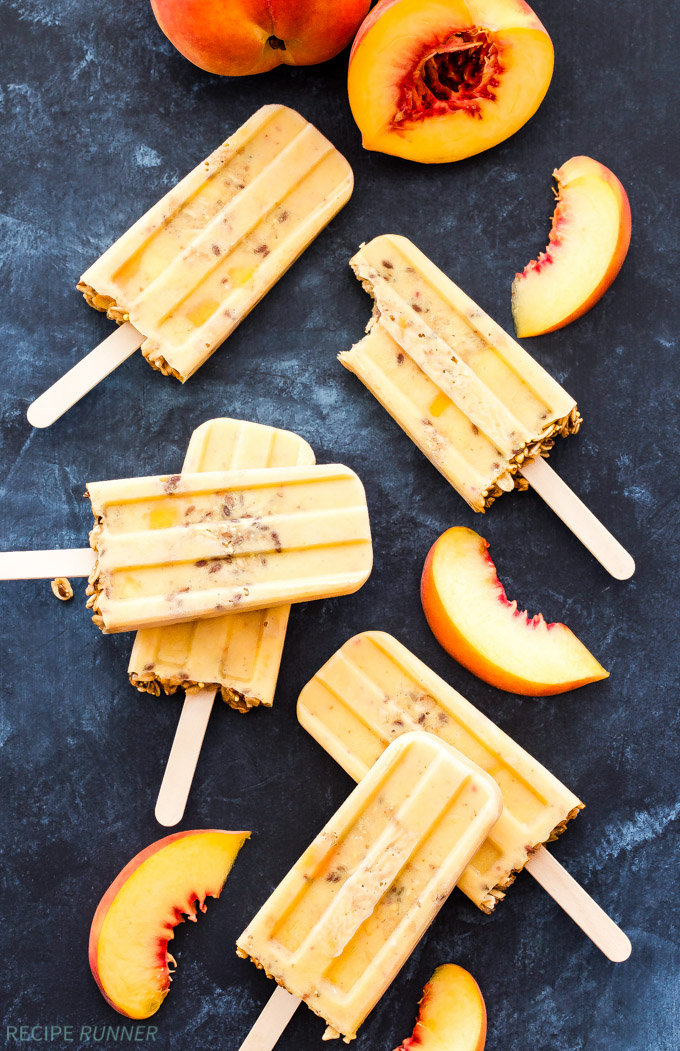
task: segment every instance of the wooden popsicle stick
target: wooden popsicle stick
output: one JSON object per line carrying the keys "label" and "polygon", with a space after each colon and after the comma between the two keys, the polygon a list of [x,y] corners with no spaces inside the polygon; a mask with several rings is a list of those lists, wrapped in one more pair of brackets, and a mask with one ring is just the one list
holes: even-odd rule
{"label": "wooden popsicle stick", "polygon": [[155,817],[160,824],[168,827],[177,824],[183,816],[196,767],[216,694],[216,689],[211,687],[186,694],[156,804]]}
{"label": "wooden popsicle stick", "polygon": [[58,419],[69,409],[140,347],[145,338],[130,322],[126,322],[110,335],[82,359],[32,403],[27,410],[27,417],[32,426],[40,428],[48,427]]}
{"label": "wooden popsicle stick", "polygon": [[525,868],[603,953],[613,962],[623,962],[630,956],[632,948],[629,938],[545,848],[541,846],[534,851]]}
{"label": "wooden popsicle stick", "polygon": [[49,579],[60,576],[73,577],[88,577],[95,566],[95,552],[90,548],[62,549],[4,552],[0,552],[0,580],[39,579]]}
{"label": "wooden popsicle stick", "polygon": [[263,1009],[250,1032],[240,1047],[238,1051],[271,1051],[274,1047],[301,1001],[282,987],[277,985],[276,989]]}
{"label": "wooden popsicle stick", "polygon": [[609,573],[617,579],[623,580],[631,577],[635,570],[635,563],[631,556],[541,456],[520,467],[520,473]]}

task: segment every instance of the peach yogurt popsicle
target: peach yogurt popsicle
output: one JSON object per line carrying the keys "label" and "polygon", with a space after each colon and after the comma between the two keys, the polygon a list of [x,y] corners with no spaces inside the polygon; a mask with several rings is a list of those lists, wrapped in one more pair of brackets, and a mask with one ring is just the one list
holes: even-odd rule
{"label": "peach yogurt popsicle", "polygon": [[372,547],[365,493],[357,474],[342,465],[305,466],[169,475],[88,483],[87,489],[95,519],[88,548],[0,552],[0,579],[9,580],[88,576],[88,608],[93,609],[93,621],[106,633],[154,627],[354,593],[368,579],[372,565]]}
{"label": "peach yogurt popsicle", "polygon": [[216,350],[346,203],[353,190],[353,173],[347,161],[319,131],[294,110],[280,105],[267,105],[260,110],[162,198],[85,271],[77,286],[89,304],[122,326],[33,403],[27,414],[33,426],[47,427],[139,347],[152,368],[185,382]]}
{"label": "peach yogurt popsicle", "polygon": [[363,245],[350,262],[354,272],[374,300],[374,312],[363,339],[338,359],[350,371],[355,373],[473,510],[484,513],[502,493],[531,484],[610,572],[622,580],[635,570],[631,557],[543,460],[558,437],[577,433],[582,421],[574,399],[516,342],[405,237],[384,234]]}
{"label": "peach yogurt popsicle", "polygon": [[[266,609],[137,631],[128,669],[130,681],[139,690],[157,695],[185,690],[184,702],[155,807],[156,818],[163,826],[174,826],[183,816],[216,694],[233,708],[245,713],[255,706],[272,706],[290,611],[289,604]],[[207,421],[193,432],[182,469],[189,472],[314,464],[314,451],[301,437],[288,431],[241,420],[222,418]]]}
{"label": "peach yogurt popsicle", "polygon": [[354,593],[366,582],[372,568],[372,546],[365,492],[357,474],[342,465],[305,466],[181,474],[88,483],[87,491],[95,518],[88,549],[54,549],[0,552],[0,579],[9,580],[88,576],[88,608],[93,609],[93,621],[106,633],[155,627]]}
{"label": "peach yogurt popsicle", "polygon": [[269,898],[236,942],[238,955],[250,958],[282,987],[269,1002],[275,1015],[280,1003],[279,1025],[267,1025],[267,1039],[259,1039],[258,1027],[266,1022],[267,1007],[241,1049],[270,1051],[300,999],[328,1023],[324,1039],[343,1036],[347,1043],[398,973],[448,897],[464,869],[500,816],[503,801],[497,785],[489,775],[440,739],[421,733],[409,733],[392,742]]}
{"label": "peach yogurt popsicle", "polygon": [[359,589],[370,574],[373,556],[364,488],[355,473],[340,464],[187,474],[87,483],[96,523],[89,538],[97,560],[89,579],[88,594],[94,622],[106,633],[151,627],[351,593]]}
{"label": "peach yogurt popsicle", "polygon": [[[219,691],[226,704],[244,713],[256,705],[272,706],[290,608],[288,604],[271,608],[143,630],[136,635],[128,670],[130,681],[138,690],[156,695],[210,686]],[[229,471],[250,468],[271,468],[315,464],[314,454],[307,442],[292,432],[237,419],[219,418],[202,423],[192,434],[182,470],[191,473],[219,470]]]}
{"label": "peach yogurt popsicle", "polygon": [[497,783],[503,795],[503,814],[461,874],[457,885],[484,913],[491,913],[521,870],[527,868],[611,960],[623,960],[630,954],[630,943],[625,936],[542,846],[556,839],[584,805],[579,798],[518,744],[389,634],[370,630],[351,638],[334,654],[301,691],[297,709],[299,722],[356,781],[362,781],[391,742],[409,731],[423,731],[448,743],[487,772]]}

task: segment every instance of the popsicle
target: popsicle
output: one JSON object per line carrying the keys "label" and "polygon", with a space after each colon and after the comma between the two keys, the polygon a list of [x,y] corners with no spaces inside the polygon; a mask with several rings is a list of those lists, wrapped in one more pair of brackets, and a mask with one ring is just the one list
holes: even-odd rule
{"label": "popsicle", "polygon": [[264,106],[133,225],[84,273],[77,286],[89,304],[122,326],[34,402],[28,410],[29,421],[37,427],[49,426],[140,346],[144,356],[155,369],[184,382],[207,360],[351,197],[353,173],[346,160],[318,130],[295,111],[279,104]]}
{"label": "popsicle", "polygon": [[[326,1039],[342,1035],[348,1042],[406,961],[501,813],[502,797],[492,778],[442,740],[422,733],[409,733],[393,741],[268,899],[237,941],[237,954],[250,958],[291,995],[302,1000],[327,1022]],[[275,1031],[266,1042],[255,1042],[256,1026],[242,1047],[269,1051],[280,1033]],[[281,1005],[284,1026],[290,1014],[290,1001],[285,997]]]}
{"label": "popsicle", "polygon": [[[183,689],[186,694],[155,807],[156,820],[168,828],[182,819],[217,691],[229,706],[245,713],[257,705],[272,706],[290,610],[285,604],[272,608],[139,631],[136,636],[128,670],[130,681],[139,690],[157,695]],[[314,452],[302,438],[288,431],[236,419],[222,418],[207,421],[193,432],[182,468],[189,472],[314,464]]]}
{"label": "popsicle", "polygon": [[[136,635],[128,670],[130,681],[138,690],[155,694],[209,687],[220,691],[224,701],[242,713],[257,705],[272,706],[290,607],[280,606],[246,613],[234,613],[211,619],[141,630]],[[272,468],[314,464],[314,454],[308,443],[292,432],[241,420],[222,418],[207,421],[193,432],[182,469],[190,473],[209,471],[230,471],[248,468]]]}
{"label": "popsicle", "polygon": [[573,398],[516,342],[405,237],[384,234],[363,245],[349,264],[374,300],[374,311],[365,337],[350,350],[339,355],[340,363],[355,373],[473,510],[483,513],[504,492],[533,486],[613,576],[624,580],[635,571],[632,558],[544,461],[557,437],[578,433],[582,419]]}
{"label": "popsicle", "polygon": [[355,473],[340,464],[174,475],[90,483],[87,488],[96,521],[90,536],[91,549],[6,552],[0,554],[0,579],[33,579],[41,577],[90,575],[87,591],[94,622],[106,633],[159,626],[352,593],[360,588],[370,573],[373,556],[364,488]]}
{"label": "popsicle", "polygon": [[494,778],[503,793],[504,806],[502,816],[461,875],[457,885],[484,913],[491,913],[521,870],[526,867],[612,960],[625,960],[630,952],[630,941],[542,846],[556,839],[584,805],[579,798],[505,733],[389,634],[369,630],[350,639],[334,654],[303,689],[298,700],[298,721],[357,782],[366,776],[390,742],[413,730],[427,731],[455,747]]}
{"label": "popsicle", "polygon": [[87,488],[96,522],[89,541],[98,558],[87,588],[94,621],[106,633],[172,624],[200,618],[352,593],[360,588],[371,572],[372,552],[365,493],[358,477],[343,465],[328,465],[187,474],[89,483]]}

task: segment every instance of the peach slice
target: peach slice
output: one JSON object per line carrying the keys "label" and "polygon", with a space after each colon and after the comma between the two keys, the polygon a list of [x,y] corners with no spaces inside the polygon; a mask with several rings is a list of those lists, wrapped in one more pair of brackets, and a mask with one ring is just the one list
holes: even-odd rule
{"label": "peach slice", "polygon": [[426,618],[437,640],[449,654],[481,679],[505,691],[532,696],[557,694],[605,678],[609,675],[566,625],[546,622],[541,613],[531,618],[526,611],[518,610],[516,601],[509,601],[488,552],[488,542],[469,528],[455,527],[448,530],[435,542],[426,559],[421,580],[421,599]]}
{"label": "peach slice", "polygon": [[589,157],[579,156],[572,158],[553,174],[557,184],[557,201],[547,248],[516,275],[512,287],[512,313],[518,337],[534,336],[559,329],[584,314],[600,299],[618,274],[628,250],[631,233],[631,214],[627,195],[620,181],[608,168]]}
{"label": "peach slice", "polygon": [[168,962],[175,963],[167,950],[169,940],[174,937],[173,928],[186,917],[195,922],[197,908],[206,912],[205,897],[218,898],[236,856],[249,833],[212,830],[178,832],[155,842],[136,855],[119,874],[104,895],[94,915],[89,939],[89,961],[93,976],[108,1003],[121,1014],[134,1019],[148,1018],[157,1011],[169,991],[170,977]]}
{"label": "peach slice", "polygon": [[365,148],[431,164],[460,160],[490,148],[515,133],[537,111],[551,80],[554,56],[550,37],[530,7],[521,0],[381,0],[370,12],[359,29],[350,54],[348,85],[350,106]]}
{"label": "peach slice", "polygon": [[473,977],[459,965],[447,964],[438,967],[424,989],[413,1034],[402,1043],[396,1051],[413,1051],[417,1048],[423,1051],[483,1051],[486,1039],[487,1018],[485,1005],[480,989]]}

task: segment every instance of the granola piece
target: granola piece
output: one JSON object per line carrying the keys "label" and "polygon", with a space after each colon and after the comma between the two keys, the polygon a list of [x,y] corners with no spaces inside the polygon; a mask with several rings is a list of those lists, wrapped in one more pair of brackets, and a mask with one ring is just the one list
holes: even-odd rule
{"label": "granola piece", "polygon": [[74,592],[69,580],[64,577],[57,577],[51,581],[51,589],[53,594],[62,601],[69,601],[73,596]]}

